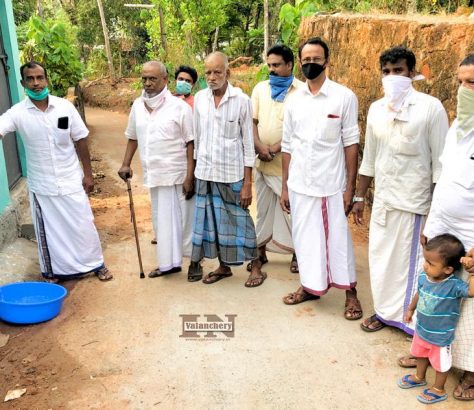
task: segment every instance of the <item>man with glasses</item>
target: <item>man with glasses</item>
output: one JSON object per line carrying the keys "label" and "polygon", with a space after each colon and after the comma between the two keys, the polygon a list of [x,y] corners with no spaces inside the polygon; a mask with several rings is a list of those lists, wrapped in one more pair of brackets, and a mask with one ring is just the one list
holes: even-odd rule
{"label": "man with glasses", "polygon": [[[125,133],[128,141],[122,165],[118,172],[120,177],[125,180],[133,175],[130,165],[133,157],[138,147],[142,166],[145,186],[150,189],[153,224],[156,234],[158,267],[148,274],[151,279],[181,271],[183,256],[191,256],[191,246],[192,220],[194,205],[194,172],[192,118],[192,111],[190,106],[182,100],[172,95],[167,89],[168,75],[164,64],[155,60],[144,64],[142,72],[143,90],[141,96],[134,101]],[[199,264],[195,263],[190,269],[198,268]]]}
{"label": "man with glasses", "polygon": [[[40,267],[44,279],[49,282],[77,278],[93,273],[102,281],[111,280],[112,276],[105,266],[100,242],[87,194],[91,192],[94,184],[87,141],[88,131],[75,107],[68,101],[49,94],[47,70],[39,63],[31,61],[21,66],[20,73],[27,98],[15,105],[0,117],[0,138],[11,132],[19,132],[26,149],[26,162],[28,173],[28,183],[30,194],[30,203],[38,246]],[[79,157],[83,166],[82,170],[78,158]]]}
{"label": "man with glasses", "polygon": [[348,321],[362,318],[362,309],[357,296],[355,266],[353,246],[346,216],[351,210],[356,180],[359,138],[357,97],[352,91],[326,77],[325,70],[329,63],[329,48],[321,38],[312,38],[304,43],[299,50],[300,63],[307,85],[291,95],[285,110],[282,145],[283,159],[283,181],[281,203],[283,210],[292,214],[292,234],[299,266],[301,285],[297,291],[289,294],[283,300],[285,304],[293,305],[312,299],[318,299],[332,287],[346,290],[344,316]]}

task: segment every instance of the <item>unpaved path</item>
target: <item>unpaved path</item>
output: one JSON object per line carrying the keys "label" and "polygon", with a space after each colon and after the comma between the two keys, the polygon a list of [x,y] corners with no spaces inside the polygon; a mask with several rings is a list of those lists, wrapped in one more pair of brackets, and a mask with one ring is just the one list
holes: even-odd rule
{"label": "unpaved path", "polygon": [[[282,296],[298,287],[298,277],[288,272],[289,256],[270,255],[271,262],[265,267],[270,276],[261,288],[248,289],[243,286],[246,276],[243,267],[234,269],[234,276],[211,286],[187,282],[185,273],[157,279],[139,279],[133,232],[129,217],[127,194],[123,183],[115,176],[125,149],[123,134],[127,115],[88,108],[87,115],[93,144],[95,172],[106,175],[99,183],[100,192],[91,199],[104,247],[106,262],[115,275],[115,281],[100,284],[94,277],[67,284],[70,292],[60,316],[49,323],[28,327],[15,327],[0,323],[0,331],[11,336],[9,343],[0,350],[0,398],[4,397],[8,389],[27,387],[27,393],[15,401],[0,404],[0,409],[174,409],[185,408],[248,409],[377,409],[424,408],[415,398],[417,390],[403,391],[396,386],[396,379],[405,373],[394,364],[397,356],[408,351],[409,342],[401,332],[387,328],[375,334],[366,334],[359,329],[359,321],[349,322],[343,318],[344,291],[331,290],[322,300],[293,307],[285,306],[281,301]],[[182,333],[182,314],[236,315],[234,339],[219,335],[216,340],[201,338],[193,340],[178,337]],[[145,272],[155,267],[154,247],[149,244],[152,236],[147,192],[142,188],[139,166],[135,162],[134,197],[138,216]],[[356,247],[360,297],[366,312],[372,313],[367,271],[366,246],[359,231]],[[473,404],[456,402],[451,396],[447,402],[437,405],[437,409],[469,409]],[[206,261],[204,265],[206,271],[216,266],[214,261]],[[448,385],[451,392],[457,374],[450,377]],[[36,257],[33,243],[30,250],[32,259]]]}

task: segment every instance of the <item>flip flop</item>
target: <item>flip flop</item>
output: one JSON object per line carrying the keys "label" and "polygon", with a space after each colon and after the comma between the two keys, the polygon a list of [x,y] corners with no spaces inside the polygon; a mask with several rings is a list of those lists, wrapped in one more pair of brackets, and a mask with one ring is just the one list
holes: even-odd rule
{"label": "flip flop", "polygon": [[156,269],[148,273],[148,277],[150,278],[154,278],[168,275],[174,273],[181,272],[182,268],[180,267],[176,267],[166,271],[161,271],[158,269]]}
{"label": "flip flop", "polygon": [[464,397],[461,395],[468,390],[474,389],[474,380],[470,381],[472,380],[467,381],[463,378],[459,381],[459,385],[461,388],[461,394],[460,396],[453,394],[453,396],[456,400],[465,401],[474,401],[474,398]]}
{"label": "flip flop", "polygon": [[[421,380],[417,382],[416,380],[411,380],[410,377],[412,375],[406,375],[397,381],[398,388],[399,387],[403,389],[407,389],[419,387],[426,386],[427,384],[426,380]],[[417,378],[416,375],[413,375],[414,378]]]}
{"label": "flip flop", "polygon": [[423,394],[433,398],[433,399],[428,400],[423,397],[424,396],[418,395],[417,398],[419,402],[426,404],[432,404],[446,400],[448,396],[447,394],[441,395],[439,395],[435,393],[429,392],[429,389],[425,389],[424,391],[423,389]]}
{"label": "flip flop", "polygon": [[[382,329],[387,326],[382,322],[378,320],[375,314],[365,320],[369,323],[365,324],[364,322],[366,321],[363,321],[360,325],[361,329],[367,332],[376,332]],[[378,326],[374,328],[370,328],[369,326],[376,321],[380,322]]]}
{"label": "flip flop", "polygon": [[205,276],[202,280],[203,283],[208,284],[212,284],[221,280],[228,277],[232,276],[232,272],[230,270],[229,272],[221,273],[211,272]]}
{"label": "flip flop", "polygon": [[[265,257],[259,256],[258,258],[260,261],[262,266],[267,263],[268,263],[268,260],[266,256]],[[251,261],[247,264],[246,269],[249,272],[253,271],[252,270],[252,262],[254,261]]]}
{"label": "flip flop", "polygon": [[403,368],[416,368],[416,358],[411,355],[405,355],[405,356],[398,358],[397,361],[398,365]]}
{"label": "flip flop", "polygon": [[[263,284],[267,277],[267,273],[265,272],[260,272],[260,275],[258,276],[250,277],[252,276],[251,274],[245,283],[245,287],[251,288],[253,287],[257,287]],[[261,279],[260,280],[260,281],[255,284],[251,284],[251,282]]]}
{"label": "flip flop", "polygon": [[104,267],[102,268],[96,272],[95,273],[95,274],[100,281],[109,281],[113,279],[113,276],[109,271],[107,267]]}
{"label": "flip flop", "polygon": [[[283,298],[283,302],[287,305],[294,305],[302,303],[306,301],[320,299],[320,296],[314,295],[304,291],[304,293],[296,292],[291,293],[286,296]],[[290,299],[293,299],[293,302],[289,302]]]}
{"label": "flip flop", "polygon": [[347,320],[359,320],[363,315],[362,307],[358,298],[350,297],[352,298],[346,299],[344,313],[344,318]]}

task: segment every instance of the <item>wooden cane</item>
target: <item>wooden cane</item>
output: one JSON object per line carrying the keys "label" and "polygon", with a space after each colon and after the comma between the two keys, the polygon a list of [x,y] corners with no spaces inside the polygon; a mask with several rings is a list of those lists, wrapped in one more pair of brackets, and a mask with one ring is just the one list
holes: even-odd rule
{"label": "wooden cane", "polygon": [[145,275],[143,271],[142,261],[139,241],[134,206],[130,180],[127,177],[126,181],[127,185],[127,189],[129,197],[130,210],[131,216],[131,220],[133,224],[136,244],[139,263],[140,269],[140,278],[145,278]]}

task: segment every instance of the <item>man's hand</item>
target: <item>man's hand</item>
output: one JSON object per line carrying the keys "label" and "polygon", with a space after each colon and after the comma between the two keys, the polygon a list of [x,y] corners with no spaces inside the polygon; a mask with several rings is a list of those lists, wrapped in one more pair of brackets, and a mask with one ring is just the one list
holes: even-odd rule
{"label": "man's hand", "polygon": [[353,218],[356,225],[362,225],[364,224],[364,220],[363,216],[364,212],[364,202],[355,202],[352,208]]}
{"label": "man's hand", "polygon": [[91,193],[93,190],[94,185],[94,181],[92,175],[84,175],[82,183],[84,190],[86,193],[87,194]]}
{"label": "man's hand", "polygon": [[185,199],[188,200],[192,198],[195,192],[194,189],[194,177],[190,177],[192,178],[186,178],[183,184],[183,194],[185,195]]}
{"label": "man's hand", "polygon": [[265,162],[270,162],[273,158],[273,157],[270,152],[270,147],[264,144],[259,144],[255,146],[255,149],[259,159]]}
{"label": "man's hand", "polygon": [[345,215],[348,216],[352,208],[353,204],[352,200],[354,193],[352,190],[346,190],[343,194],[343,199]]}
{"label": "man's hand", "polygon": [[247,209],[250,205],[252,201],[252,186],[250,182],[244,182],[240,193],[240,205],[243,209]]}
{"label": "man's hand", "polygon": [[282,190],[282,193],[280,199],[280,204],[283,211],[289,214],[290,214],[290,204],[289,199],[288,190]]}
{"label": "man's hand", "polygon": [[461,258],[461,262],[463,265],[466,271],[471,274],[474,274],[474,248],[472,248],[467,252],[465,257]]}
{"label": "man's hand", "polygon": [[132,178],[133,174],[131,167],[127,166],[123,166],[119,169],[118,174],[122,180],[123,179],[125,181],[128,179]]}

